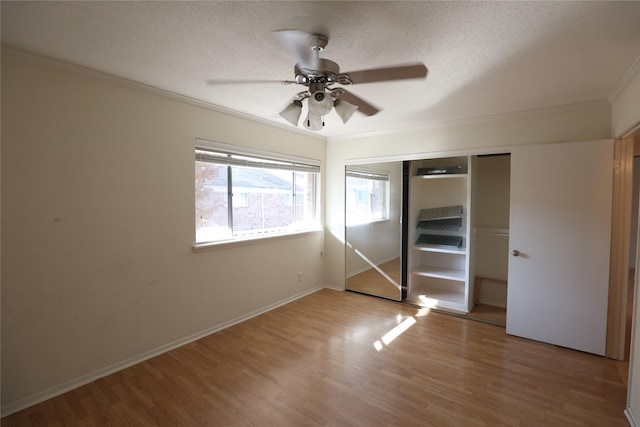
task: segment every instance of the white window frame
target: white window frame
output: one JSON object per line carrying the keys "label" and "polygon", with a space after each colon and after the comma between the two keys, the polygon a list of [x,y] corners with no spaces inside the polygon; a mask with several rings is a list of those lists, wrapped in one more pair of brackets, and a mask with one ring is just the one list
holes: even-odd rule
{"label": "white window frame", "polygon": [[[374,217],[372,210],[368,216],[360,215],[358,216],[350,215],[350,212],[346,212],[347,225],[349,226],[370,223],[381,221],[389,220],[390,216],[389,206],[390,198],[390,171],[381,171],[369,169],[357,169],[349,166],[345,172],[345,196],[347,196],[348,189],[347,182],[349,178],[356,178],[371,181],[379,181],[385,183],[384,191],[383,210],[381,217]],[[347,203],[345,199],[345,209],[348,209]],[[369,204],[369,209],[373,208],[373,204]],[[369,192],[369,198],[374,196]]]}
{"label": "white window frame", "polygon": [[[277,170],[291,170],[293,174],[293,200],[303,196],[296,194],[295,172],[307,172],[316,174],[314,184],[312,205],[313,215],[313,221],[296,223],[296,206],[300,204],[292,203],[294,224],[290,227],[282,227],[281,229],[265,231],[262,229],[254,234],[244,233],[235,236],[232,231],[229,238],[207,241],[197,241],[196,225],[194,221],[194,250],[224,244],[241,241],[247,241],[315,231],[320,230],[320,164],[319,160],[243,147],[200,139],[196,139],[194,150],[195,157],[194,162],[203,161],[205,157],[212,152],[224,154],[228,156],[225,161],[220,157],[211,163],[226,164],[230,167],[237,166],[248,166],[273,168]],[[226,198],[230,200],[228,212],[229,227],[231,228],[233,219],[232,214],[234,196]],[[233,184],[230,180],[227,184],[229,194],[232,194]],[[194,209],[198,200],[194,199]],[[255,161],[262,161],[265,163],[259,163]]]}

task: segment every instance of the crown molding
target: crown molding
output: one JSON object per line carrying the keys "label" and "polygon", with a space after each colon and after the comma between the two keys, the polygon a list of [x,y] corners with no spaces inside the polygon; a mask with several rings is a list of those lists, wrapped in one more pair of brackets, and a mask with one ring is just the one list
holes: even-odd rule
{"label": "crown molding", "polygon": [[393,129],[383,130],[349,135],[339,136],[327,137],[327,141],[343,141],[382,136],[396,135],[414,132],[418,132],[441,128],[469,126],[474,125],[522,118],[541,113],[560,112],[564,110],[585,106],[604,104],[610,105],[607,99],[601,99],[577,103],[551,106],[532,109],[470,117],[440,120],[428,121]]}
{"label": "crown molding", "polygon": [[607,99],[612,104],[617,100],[620,95],[626,88],[630,81],[638,74],[640,74],[640,55],[625,73]]}

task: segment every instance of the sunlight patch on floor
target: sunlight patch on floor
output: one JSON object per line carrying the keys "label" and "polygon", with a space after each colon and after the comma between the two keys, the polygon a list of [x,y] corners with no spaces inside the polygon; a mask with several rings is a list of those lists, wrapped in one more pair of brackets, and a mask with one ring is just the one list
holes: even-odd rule
{"label": "sunlight patch on floor", "polygon": [[412,316],[407,318],[395,327],[388,332],[379,340],[378,340],[373,344],[377,351],[381,351],[385,345],[388,346],[394,340],[403,333],[416,323],[416,319]]}
{"label": "sunlight patch on floor", "polygon": [[426,307],[422,308],[420,308],[417,312],[414,317],[424,317],[428,315],[431,311],[431,309]]}

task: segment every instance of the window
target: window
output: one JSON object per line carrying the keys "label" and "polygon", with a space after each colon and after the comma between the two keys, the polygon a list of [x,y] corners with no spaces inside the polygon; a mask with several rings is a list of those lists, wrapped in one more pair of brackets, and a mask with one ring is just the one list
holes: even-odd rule
{"label": "window", "polygon": [[287,233],[318,228],[317,217],[317,188],[320,168],[318,162],[310,159],[299,159],[272,154],[257,154],[235,150],[239,148],[220,144],[211,147],[207,145],[196,145],[195,154],[195,182],[196,244]]}
{"label": "window", "polygon": [[234,208],[247,207],[248,207],[249,196],[249,192],[234,192],[233,195],[232,200]]}
{"label": "window", "polygon": [[348,225],[353,225],[388,219],[389,172],[379,172],[347,169],[346,174],[346,212],[348,220]]}

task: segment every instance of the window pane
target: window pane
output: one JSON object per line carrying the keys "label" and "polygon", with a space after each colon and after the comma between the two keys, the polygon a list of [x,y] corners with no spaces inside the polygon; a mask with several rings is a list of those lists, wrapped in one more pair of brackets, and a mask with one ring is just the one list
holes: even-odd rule
{"label": "window pane", "polygon": [[227,166],[207,162],[195,161],[196,223],[196,242],[205,242],[231,238],[231,231],[229,227],[228,214]]}
{"label": "window pane", "polygon": [[213,147],[195,147],[196,181],[196,244],[224,240],[241,239],[317,228],[317,201],[316,186],[320,168],[313,160],[308,163],[293,158],[289,159],[270,158],[268,154],[256,156],[230,151],[227,145],[219,150]]}
{"label": "window pane", "polygon": [[287,204],[293,196],[293,172],[270,169],[243,167],[232,167],[232,191],[234,195],[234,203],[236,199],[235,195],[240,193],[247,194],[246,204],[238,206],[233,203],[233,236],[239,236],[276,232],[289,227],[293,224],[293,208],[291,203]]}
{"label": "window pane", "polygon": [[312,227],[315,223],[316,209],[316,198],[315,200],[316,181],[317,173],[309,172],[296,172],[295,175],[296,184],[295,207],[295,218],[298,228]]}
{"label": "window pane", "polygon": [[371,222],[377,220],[387,219],[387,215],[388,181],[384,180],[360,178],[358,177],[346,176],[346,211],[349,225]]}
{"label": "window pane", "polygon": [[389,181],[379,181],[375,180],[370,182],[371,190],[371,218],[374,220],[380,219],[384,219],[386,215],[386,189]]}

